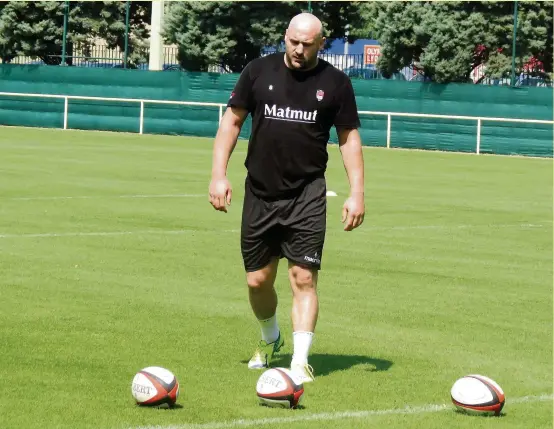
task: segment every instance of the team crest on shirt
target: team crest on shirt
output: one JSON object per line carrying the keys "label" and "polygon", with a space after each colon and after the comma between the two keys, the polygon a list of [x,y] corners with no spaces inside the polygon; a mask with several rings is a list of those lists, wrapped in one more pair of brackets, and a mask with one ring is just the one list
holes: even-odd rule
{"label": "team crest on shirt", "polygon": [[316,95],[316,97],[318,101],[322,101],[322,100],[324,96],[324,91],[322,90],[317,90]]}

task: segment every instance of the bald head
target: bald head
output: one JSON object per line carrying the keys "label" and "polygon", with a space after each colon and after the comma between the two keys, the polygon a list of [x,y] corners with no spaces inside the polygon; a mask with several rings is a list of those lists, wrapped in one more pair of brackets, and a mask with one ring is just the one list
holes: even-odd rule
{"label": "bald head", "polygon": [[286,31],[285,38],[286,52],[285,57],[285,61],[288,67],[297,70],[308,70],[316,66],[318,61],[317,55],[319,50],[323,48],[325,41],[323,34],[323,27],[321,21],[316,17],[309,13],[301,13],[292,18]]}
{"label": "bald head", "polygon": [[314,38],[323,36],[323,27],[321,21],[315,16],[309,13],[301,13],[292,18],[290,22],[288,27],[288,31],[300,31],[313,36]]}

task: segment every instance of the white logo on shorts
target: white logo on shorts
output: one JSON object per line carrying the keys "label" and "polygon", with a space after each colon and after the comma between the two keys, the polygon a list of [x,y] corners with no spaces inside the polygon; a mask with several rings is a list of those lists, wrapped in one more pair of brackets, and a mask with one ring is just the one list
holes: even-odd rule
{"label": "white logo on shorts", "polygon": [[305,260],[312,263],[320,264],[321,262],[321,261],[318,256],[319,256],[317,251],[314,255],[314,257],[304,256],[304,260]]}

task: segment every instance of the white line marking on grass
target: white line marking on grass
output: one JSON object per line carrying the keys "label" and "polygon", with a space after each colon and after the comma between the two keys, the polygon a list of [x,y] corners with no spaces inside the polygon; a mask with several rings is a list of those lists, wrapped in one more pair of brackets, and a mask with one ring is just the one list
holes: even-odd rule
{"label": "white line marking on grass", "polygon": [[165,194],[155,195],[157,194],[150,195],[144,194],[146,195],[137,194],[139,195],[110,195],[88,196],[41,196],[19,197],[10,197],[6,199],[13,200],[23,201],[42,200],[60,200],[83,199],[117,198],[127,199],[142,198],[189,198],[204,197],[208,198],[208,194]]}
{"label": "white line marking on grass", "polygon": [[[255,419],[243,419],[219,422],[214,422],[199,424],[185,424],[165,426],[156,425],[150,426],[128,427],[128,429],[220,429],[237,428],[275,424],[283,425],[291,423],[314,421],[326,421],[352,419],[361,419],[375,416],[421,414],[439,412],[449,410],[454,410],[453,404],[430,404],[421,406],[376,410],[350,411],[327,413],[321,413],[283,417]],[[551,401],[554,397],[551,393],[535,396],[528,396],[512,399],[508,398],[506,402],[507,408],[511,404]]]}
{"label": "white line marking on grass", "polygon": [[399,225],[385,226],[368,226],[366,227],[362,226],[361,229],[378,230],[409,230],[442,229],[465,229],[488,228],[508,228],[512,227],[531,228],[543,228],[545,223],[551,223],[551,221],[541,221],[541,223],[534,224],[530,223],[508,224],[483,224],[479,225],[473,224],[451,225],[419,225],[403,226]]}
{"label": "white line marking on grass", "polygon": [[180,230],[171,230],[167,231],[161,230],[122,231],[94,232],[76,232],[58,233],[14,234],[0,234],[0,238],[40,238],[63,237],[113,236],[136,235],[156,234],[154,235],[172,235],[192,233],[236,233],[240,231],[238,229],[220,230],[208,230],[186,229]]}
{"label": "white line marking on grass", "polygon": [[[126,231],[68,232],[34,233],[10,234],[0,234],[0,239],[5,238],[40,238],[63,237],[110,236],[139,235],[149,234],[150,235],[171,235],[193,233],[238,233],[241,229],[213,230],[185,229],[179,230],[148,230]],[[390,230],[436,229],[488,228],[528,227],[539,228],[545,226],[541,224],[500,224],[498,225],[460,225],[442,226],[438,225],[410,226],[391,226],[385,227],[373,226],[365,227],[366,230],[379,230],[383,231]]]}

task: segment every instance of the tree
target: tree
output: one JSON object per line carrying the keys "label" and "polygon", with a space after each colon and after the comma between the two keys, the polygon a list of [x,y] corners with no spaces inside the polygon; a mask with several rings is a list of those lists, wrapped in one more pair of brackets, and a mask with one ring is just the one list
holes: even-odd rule
{"label": "tree", "polygon": [[369,2],[362,2],[360,3],[357,11],[358,17],[350,32],[353,38],[358,39],[376,39],[376,24],[377,18],[381,12],[385,10],[387,6],[387,2],[379,1],[371,1]]}
{"label": "tree", "polygon": [[63,32],[63,2],[19,2],[13,1],[4,5],[1,11],[0,20],[0,44],[3,50],[3,55],[10,57],[20,55],[39,56],[46,64],[60,64],[61,57],[51,57],[47,54],[61,54],[61,44]]}
{"label": "tree", "polygon": [[[8,44],[6,40],[2,38],[2,34],[0,31],[0,59],[4,63],[8,63],[16,56],[16,52],[12,49],[14,48]],[[0,19],[2,16],[3,10],[8,3],[0,2]],[[0,20],[0,26],[2,25]]]}
{"label": "tree", "polygon": [[[228,71],[240,72],[248,62],[260,56],[263,49],[269,47],[281,49],[285,31],[289,21],[294,15],[307,10],[308,2],[285,1],[281,2],[211,2],[181,2],[171,3],[165,18],[164,37],[167,41],[178,45],[178,60],[183,68],[196,71],[206,71],[212,65],[219,65]],[[320,18],[323,24],[325,36],[329,39],[344,37],[346,23],[359,26],[360,17],[358,11],[362,2],[344,2],[322,1],[312,3],[314,14]]]}
{"label": "tree", "polygon": [[[65,1],[49,1],[27,2],[12,1],[0,4],[0,56],[10,59],[17,55],[35,56],[40,58],[47,64],[56,65],[62,62],[64,12]],[[68,26],[66,45],[67,64],[72,64],[72,55],[75,44],[86,44],[96,37],[105,39],[109,48],[119,47],[123,52],[125,41],[125,14],[126,2],[112,1],[97,2],[69,1]],[[146,59],[145,47],[147,34],[146,24],[150,21],[151,2],[131,2],[129,48],[131,64]]]}
{"label": "tree", "polygon": [[[111,49],[117,48],[124,53],[125,45],[126,13],[126,1],[117,1],[87,2],[80,2],[81,12],[89,21],[92,17],[92,32],[87,34],[92,34],[106,41],[107,47]],[[148,55],[148,44],[149,32],[148,27],[150,23],[152,5],[151,1],[131,1],[129,4],[129,17],[128,60],[131,66],[147,61]]]}
{"label": "tree", "polygon": [[[511,64],[513,17],[514,2],[392,2],[379,9],[374,25],[377,37],[381,45],[381,55],[377,66],[386,77],[415,62],[426,77],[438,82],[469,82],[472,70],[481,65],[486,65],[488,76],[497,77],[509,75]],[[518,65],[522,66],[533,56],[541,61],[546,71],[552,72],[552,7],[540,2],[519,2],[520,14],[516,50]]]}
{"label": "tree", "polygon": [[264,2],[172,2],[165,17],[163,34],[167,42],[178,44],[178,61],[184,69],[196,71],[207,71],[210,65],[220,65],[229,71],[239,72],[250,60],[259,57],[264,47],[278,44],[282,38],[286,19],[295,11],[291,5],[281,2],[272,3],[271,8]]}
{"label": "tree", "polygon": [[[526,71],[534,74],[551,73],[553,69],[553,10],[552,3],[545,3],[533,1],[518,2],[518,17],[516,41],[516,66],[519,72]],[[509,75],[511,68],[513,22],[510,18],[510,22],[505,25],[503,31],[497,26],[496,38],[499,48],[489,58],[487,69],[492,77],[500,77]],[[507,12],[512,19],[514,4],[509,2],[509,8]]]}
{"label": "tree", "polygon": [[[334,39],[345,37],[346,25],[349,25],[349,30],[348,42],[351,43],[356,39],[360,29],[365,23],[366,17],[362,16],[361,12],[367,7],[365,2],[353,1],[355,2],[343,1],[314,1],[312,4],[313,14],[317,16],[322,22],[324,27],[324,33],[330,43]],[[374,4],[372,2],[367,4]]]}

